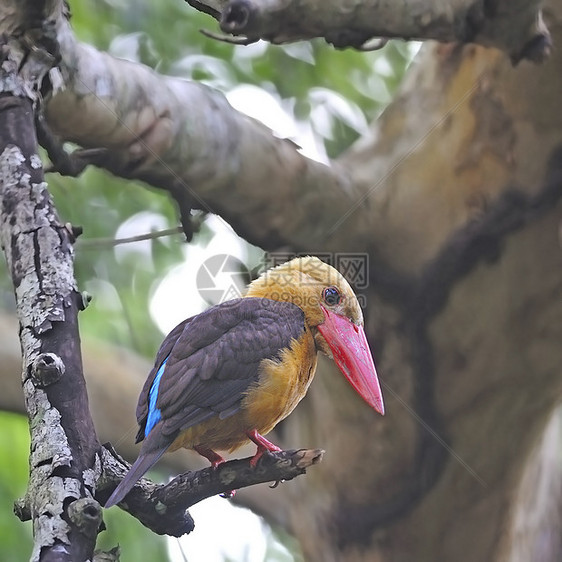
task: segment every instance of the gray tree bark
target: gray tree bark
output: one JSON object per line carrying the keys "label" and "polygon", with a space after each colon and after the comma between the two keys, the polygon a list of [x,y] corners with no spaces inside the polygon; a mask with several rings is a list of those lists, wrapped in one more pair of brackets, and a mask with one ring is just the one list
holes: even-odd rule
{"label": "gray tree bark", "polygon": [[[91,558],[102,517],[101,508],[93,498],[96,476],[94,469],[96,452],[99,446],[89,411],[81,361],[77,319],[81,298],[75,287],[72,246],[74,235],[71,227],[60,222],[47,191],[35,134],[34,113],[42,80],[56,59],[56,53],[50,49],[56,44],[47,22],[61,15],[43,3],[21,5],[20,20],[5,16],[2,21],[0,91],[0,238],[14,286],[23,359],[22,380],[24,400],[30,422],[31,444],[29,485],[26,497],[16,504],[16,513],[23,520],[31,519],[33,523],[34,545],[31,560],[86,560]],[[26,26],[38,22],[46,27],[35,38]]]}

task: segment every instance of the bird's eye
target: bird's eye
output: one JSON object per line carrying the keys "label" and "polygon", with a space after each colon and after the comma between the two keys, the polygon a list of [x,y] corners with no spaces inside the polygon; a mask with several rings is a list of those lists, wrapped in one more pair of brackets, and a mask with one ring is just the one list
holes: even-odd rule
{"label": "bird's eye", "polygon": [[332,286],[324,289],[322,293],[322,297],[325,303],[330,306],[334,306],[339,304],[342,300],[342,295],[337,287]]}

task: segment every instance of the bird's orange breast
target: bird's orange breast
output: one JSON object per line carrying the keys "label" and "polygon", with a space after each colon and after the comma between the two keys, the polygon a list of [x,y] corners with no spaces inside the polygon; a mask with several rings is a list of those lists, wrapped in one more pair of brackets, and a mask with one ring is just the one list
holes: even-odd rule
{"label": "bird's orange breast", "polygon": [[266,434],[272,430],[277,423],[289,415],[306,393],[314,375],[317,363],[317,354],[313,336],[307,327],[300,338],[293,341],[290,347],[284,349],[277,360],[266,359],[261,362],[259,380],[248,389],[242,403],[240,411],[225,419],[221,419],[217,416],[187,429],[176,438],[169,450],[172,451],[182,447],[191,448],[202,444],[206,448],[232,451],[249,441],[246,432],[255,429],[261,434]]}
{"label": "bird's orange breast", "polygon": [[280,360],[263,360],[262,365],[262,371],[259,382],[248,391],[243,403],[243,407],[247,422],[250,426],[257,429],[259,433],[265,434],[272,430],[275,425],[291,413],[298,403],[305,395],[316,370],[317,354],[313,337],[307,327],[301,338],[297,341],[293,340],[293,344],[281,352]]}

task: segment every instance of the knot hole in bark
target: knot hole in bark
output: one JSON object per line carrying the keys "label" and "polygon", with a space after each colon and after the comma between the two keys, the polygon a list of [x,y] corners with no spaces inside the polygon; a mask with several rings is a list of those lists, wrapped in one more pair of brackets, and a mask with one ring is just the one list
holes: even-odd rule
{"label": "knot hole in bark", "polygon": [[81,498],[74,501],[68,506],[68,515],[71,520],[82,533],[88,536],[95,537],[99,530],[102,520],[102,510],[100,504],[92,498]]}
{"label": "knot hole in bark", "polygon": [[531,61],[535,63],[542,63],[551,56],[553,46],[550,34],[546,33],[541,33],[536,35],[526,43],[518,56],[512,57],[513,64],[516,65],[523,59]]}
{"label": "knot hole in bark", "polygon": [[65,366],[61,358],[57,355],[53,353],[44,353],[39,355],[33,364],[31,370],[31,375],[36,385],[42,388],[50,385],[58,381],[65,372]]}
{"label": "knot hole in bark", "polygon": [[221,18],[220,25],[222,31],[234,34],[237,33],[243,33],[247,31],[257,11],[255,6],[250,2],[246,0],[233,0],[228,4],[223,13]]}

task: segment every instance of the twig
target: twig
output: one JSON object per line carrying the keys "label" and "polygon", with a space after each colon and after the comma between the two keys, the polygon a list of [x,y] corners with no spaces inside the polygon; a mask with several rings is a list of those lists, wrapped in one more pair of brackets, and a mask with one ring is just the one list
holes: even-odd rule
{"label": "twig", "polygon": [[237,45],[246,46],[257,42],[260,38],[240,37],[234,37],[227,35],[216,33],[203,28],[199,30],[201,34],[207,37],[212,39],[230,44]]}
{"label": "twig", "polygon": [[147,240],[149,240],[184,233],[182,226],[172,228],[128,237],[120,238],[103,238],[81,239],[77,242],[79,246],[88,249],[95,249],[105,247],[113,247],[118,245]]}

